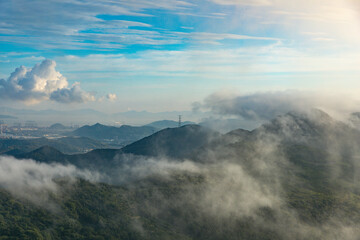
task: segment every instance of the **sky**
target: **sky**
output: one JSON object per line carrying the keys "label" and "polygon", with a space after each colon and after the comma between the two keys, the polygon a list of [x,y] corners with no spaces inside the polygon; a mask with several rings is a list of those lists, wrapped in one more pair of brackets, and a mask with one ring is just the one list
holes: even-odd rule
{"label": "sky", "polygon": [[199,102],[216,93],[246,94],[285,91],[315,91],[338,92],[355,96],[360,88],[360,1],[356,0],[164,0],[30,0],[0,0],[0,106],[37,109],[75,109],[90,108],[110,113],[132,110],[157,112],[191,110],[195,102]]}

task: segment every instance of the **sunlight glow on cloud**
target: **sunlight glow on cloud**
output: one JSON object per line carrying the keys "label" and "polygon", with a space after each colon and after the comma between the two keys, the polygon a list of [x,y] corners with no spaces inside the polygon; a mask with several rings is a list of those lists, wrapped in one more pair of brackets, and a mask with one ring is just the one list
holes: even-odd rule
{"label": "sunlight glow on cloud", "polygon": [[314,109],[321,109],[335,117],[342,120],[346,120],[348,118],[349,114],[358,110],[360,105],[359,97],[348,95],[350,94],[345,95],[338,92],[335,93],[323,91],[309,91],[287,90],[285,91],[274,91],[260,92],[249,94],[236,94],[229,92],[218,92],[210,95],[201,103],[197,102],[193,104],[194,110],[202,109],[206,109],[222,116],[231,115],[239,116],[248,120],[270,120],[281,114],[285,114],[292,111],[299,112],[305,112]]}
{"label": "sunlight glow on cloud", "polygon": [[[239,14],[235,14],[233,22],[237,23],[241,18],[243,21],[252,19],[255,20],[247,24],[260,30],[262,24],[269,25],[267,29],[278,29],[287,32],[288,36],[294,38],[293,33],[297,34],[303,31],[314,32],[321,31],[325,34],[324,39],[332,39],[342,41],[349,41],[355,44],[360,38],[359,22],[360,20],[360,7],[359,1],[345,0],[294,0],[290,1],[286,0],[211,0],[220,5],[232,5],[237,6]],[[245,5],[250,6],[246,11],[241,7]]]}

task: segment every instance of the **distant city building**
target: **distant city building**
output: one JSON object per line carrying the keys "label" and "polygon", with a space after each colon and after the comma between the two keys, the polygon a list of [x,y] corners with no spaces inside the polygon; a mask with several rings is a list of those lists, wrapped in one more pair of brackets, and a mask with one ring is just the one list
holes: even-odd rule
{"label": "distant city building", "polygon": [[34,121],[26,121],[25,124],[25,128],[36,128],[37,127],[37,123]]}
{"label": "distant city building", "polygon": [[16,128],[21,128],[22,124],[19,122],[15,122],[14,124],[13,122],[13,127]]}
{"label": "distant city building", "polygon": [[1,121],[0,119],[0,136],[4,136],[5,133],[3,132],[6,130],[7,126],[2,119]]}

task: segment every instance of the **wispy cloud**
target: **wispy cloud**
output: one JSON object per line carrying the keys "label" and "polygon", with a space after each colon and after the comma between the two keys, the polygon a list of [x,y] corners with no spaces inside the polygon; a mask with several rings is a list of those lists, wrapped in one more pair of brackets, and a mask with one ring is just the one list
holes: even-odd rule
{"label": "wispy cloud", "polygon": [[195,32],[190,34],[191,38],[196,39],[194,40],[209,41],[216,41],[229,39],[232,40],[266,40],[277,41],[281,40],[279,38],[265,37],[251,36],[247,35],[233,34],[221,34],[217,33],[199,32]]}
{"label": "wispy cloud", "polygon": [[[175,0],[167,1],[147,1],[143,0],[118,2],[114,1],[79,1],[75,0],[61,1],[56,0],[47,2],[39,1],[34,1],[30,2],[22,0],[18,0],[15,4],[8,2],[0,2],[0,19],[6,19],[6,24],[0,24],[0,33],[10,35],[0,40],[5,41],[24,44],[27,39],[27,45],[31,45],[45,48],[49,48],[60,43],[64,49],[70,49],[77,43],[84,47],[90,42],[97,45],[98,48],[102,48],[101,43],[106,42],[108,45],[114,42],[108,38],[116,39],[115,44],[121,43],[132,44],[155,44],[156,40],[163,43],[157,44],[168,44],[166,41],[166,33],[161,39],[157,38],[153,40],[152,36],[158,32],[152,28],[144,34],[144,32],[137,32],[133,27],[142,27],[151,28],[151,25],[143,22],[126,20],[103,20],[99,15],[127,16],[146,17],[152,17],[151,15],[144,13],[147,9],[165,9],[169,11],[183,11],[194,5],[185,1],[179,1]],[[100,41],[98,37],[94,39],[95,33],[101,34],[100,38],[105,38]],[[51,44],[53,39],[57,43]],[[33,37],[37,39],[27,38]]]}
{"label": "wispy cloud", "polygon": [[[342,55],[341,57],[337,54],[329,54],[326,56],[318,56],[317,52],[307,51],[298,51],[287,47],[280,43],[276,43],[261,47],[257,47],[205,50],[194,50],[170,51],[158,50],[146,51],[129,55],[130,54],[95,54],[82,57],[70,56],[57,58],[68,71],[75,72],[80,76],[85,76],[90,73],[93,77],[97,75],[97,71],[102,76],[106,74],[122,79],[132,76],[145,76],[152,77],[161,76],[174,77],[176,76],[215,79],[222,80],[229,79],[240,80],[246,76],[260,75],[264,78],[269,77],[264,75],[279,74],[283,73],[300,75],[303,74],[330,72],[333,74],[334,72],[357,71],[360,57],[357,53]],[[221,36],[214,35],[214,40],[223,38],[225,36]],[[186,81],[185,77],[182,81]]]}
{"label": "wispy cloud", "polygon": [[[225,39],[257,40],[255,39],[271,40],[271,37],[257,35],[256,37],[245,34],[219,34],[208,32],[198,32],[194,25],[182,28],[195,33],[191,35],[179,32],[180,27],[161,28],[150,23],[159,16],[153,16],[150,10],[163,10],[168,15],[200,18],[221,19],[226,17],[228,13],[222,13],[210,11],[198,11],[203,8],[191,2],[174,0],[166,1],[150,1],[142,0],[117,2],[113,1],[80,1],[74,0],[62,1],[56,0],[47,2],[37,1],[28,2],[23,0],[18,0],[18,6],[4,2],[0,3],[0,19],[6,19],[6,24],[0,25],[0,33],[5,34],[0,41],[21,44],[39,49],[96,50],[116,50],[136,45],[161,46],[190,43],[194,40],[198,41],[202,37],[202,43],[207,42],[213,44]],[[180,21],[175,17],[172,21]],[[120,18],[131,18],[126,20]],[[258,0],[261,2],[266,0]]]}
{"label": "wispy cloud", "polygon": [[[314,32],[321,31],[329,35],[330,38],[354,43],[360,39],[360,34],[358,30],[359,20],[359,2],[350,0],[334,0],[330,1],[322,0],[311,1],[305,0],[294,0],[292,1],[282,0],[211,0],[215,3],[221,5],[231,5],[236,6],[238,15],[234,15],[233,24],[237,23],[240,25],[243,21],[247,21],[246,26],[257,29],[261,31],[261,23],[273,25],[268,29],[277,29],[277,31],[286,32],[288,38],[294,39],[295,35],[301,34],[303,32]],[[246,5],[247,9],[243,10]],[[252,19],[251,23],[248,19]]]}
{"label": "wispy cloud", "polygon": [[214,2],[221,5],[236,5],[245,6],[243,5],[252,6],[266,6],[274,4],[272,0],[211,0]]}

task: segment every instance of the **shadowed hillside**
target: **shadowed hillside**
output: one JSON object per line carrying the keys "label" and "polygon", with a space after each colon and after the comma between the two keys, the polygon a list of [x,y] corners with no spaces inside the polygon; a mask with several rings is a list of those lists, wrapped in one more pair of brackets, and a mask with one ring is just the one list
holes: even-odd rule
{"label": "shadowed hillside", "polygon": [[138,155],[151,156],[167,156],[177,158],[185,158],[191,156],[196,150],[203,146],[207,144],[214,139],[221,135],[209,129],[202,127],[198,125],[188,125],[178,128],[171,128],[165,129],[122,148],[123,153],[130,153]]}
{"label": "shadowed hillside", "polygon": [[70,154],[86,152],[93,149],[104,148],[108,146],[96,140],[91,139],[86,137],[61,137],[63,138],[51,139],[46,138],[26,139],[0,139],[0,153],[8,153],[8,154],[13,152],[24,153],[31,151],[43,146],[50,146],[57,149],[62,152]]}

